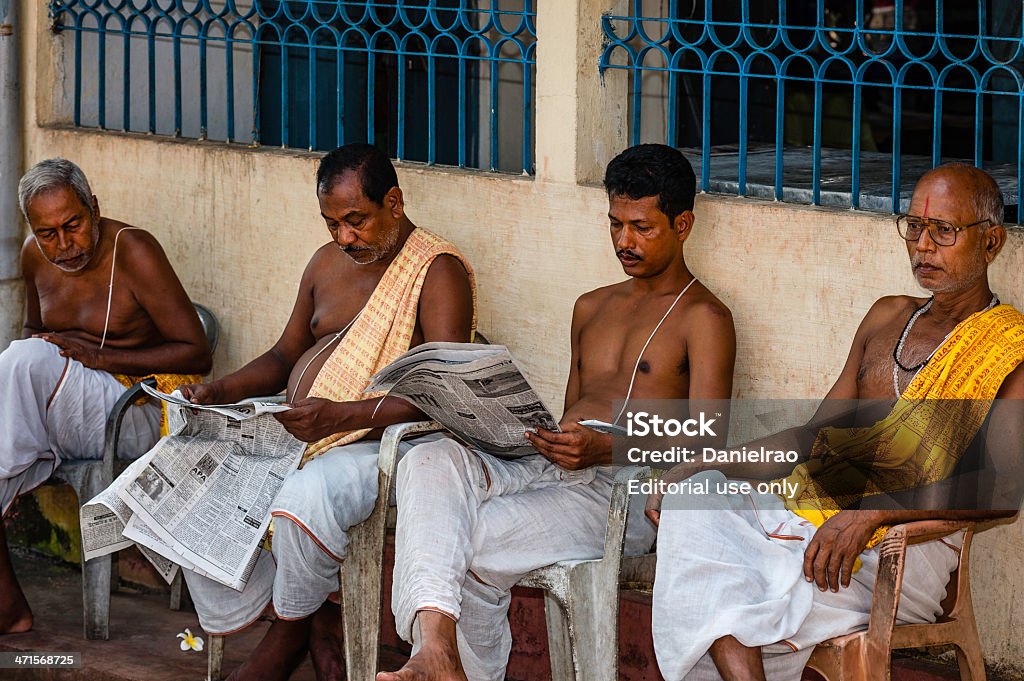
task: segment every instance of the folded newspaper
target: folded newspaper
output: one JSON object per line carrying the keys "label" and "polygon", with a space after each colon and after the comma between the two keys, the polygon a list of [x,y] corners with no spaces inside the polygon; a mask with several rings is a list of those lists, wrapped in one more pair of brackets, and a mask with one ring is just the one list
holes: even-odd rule
{"label": "folded newspaper", "polygon": [[[181,565],[240,591],[245,586],[254,567],[270,518],[270,508],[288,474],[297,467],[306,445],[289,434],[277,420],[257,406],[248,411],[241,405],[219,405],[215,408],[198,407],[173,396],[165,396],[177,410],[170,421],[178,423],[171,435],[160,440],[149,452],[132,462],[113,484],[83,506],[80,515],[85,560],[136,544],[169,584]],[[284,405],[269,405],[273,412]]]}
{"label": "folded newspaper", "polygon": [[267,413],[277,413],[291,409],[290,405],[281,402],[263,401],[248,401],[234,404],[200,405],[194,404],[182,397],[180,393],[172,394],[163,393],[142,382],[141,387],[146,393],[171,405],[215,412],[236,420],[244,420]]}
{"label": "folded newspaper", "polygon": [[390,395],[401,397],[440,423],[469,445],[503,458],[516,458],[538,452],[525,438],[524,433],[538,427],[558,432],[558,424],[526,378],[505,346],[462,343],[433,342],[419,345],[400,357],[373,376],[366,392],[386,391]]}

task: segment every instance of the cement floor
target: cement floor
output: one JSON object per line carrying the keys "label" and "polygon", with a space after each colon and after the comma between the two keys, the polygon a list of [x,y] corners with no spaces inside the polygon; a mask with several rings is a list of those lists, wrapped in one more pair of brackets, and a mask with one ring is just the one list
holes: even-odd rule
{"label": "cement floor", "polygon": [[[187,627],[204,637],[194,611],[170,611],[166,594],[122,591],[112,594],[110,620],[111,636],[109,641],[86,641],[82,636],[80,573],[73,568],[36,555],[19,552],[13,556],[16,571],[33,609],[35,626],[32,632],[0,637],[0,652],[80,653],[82,668],[74,670],[40,669],[0,669],[0,681],[202,681],[206,679],[206,654],[180,650],[177,635]],[[958,678],[954,669],[918,660],[900,659],[893,662],[893,678],[899,681],[942,681]],[[224,669],[225,674],[240,664],[260,640],[268,624],[262,622],[231,636],[226,645]],[[385,645],[381,650],[380,668],[391,669],[399,667],[406,659],[396,650]],[[316,681],[312,666],[308,657],[292,677],[292,681]],[[819,677],[808,670],[804,676],[804,681],[816,681]],[[655,670],[649,670],[653,678],[660,678]]]}
{"label": "cement floor", "polygon": [[[37,669],[0,669],[0,681],[194,681],[206,680],[206,653],[180,650],[177,634],[187,628],[205,638],[194,611],[170,611],[167,595],[123,591],[112,594],[110,618],[111,637],[109,641],[87,641],[82,636],[80,572],[42,557],[20,553],[13,556],[16,572],[33,609],[35,625],[31,632],[0,637],[0,652],[81,653],[82,668],[75,670]],[[228,639],[225,649],[224,673],[236,667],[258,643],[269,623],[260,622]],[[381,663],[384,668],[397,668],[405,660],[400,654],[384,648]],[[293,681],[316,681],[309,657],[292,677]]]}

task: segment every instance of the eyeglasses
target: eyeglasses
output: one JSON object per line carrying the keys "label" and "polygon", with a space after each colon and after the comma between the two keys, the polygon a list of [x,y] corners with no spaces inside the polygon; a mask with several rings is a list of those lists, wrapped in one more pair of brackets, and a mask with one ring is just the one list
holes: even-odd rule
{"label": "eyeglasses", "polygon": [[917,242],[926,229],[932,241],[939,246],[951,246],[955,243],[957,233],[967,229],[985,224],[994,224],[991,220],[986,219],[961,227],[956,226],[949,222],[941,220],[904,214],[900,214],[896,218],[897,229],[900,236],[909,242]]}

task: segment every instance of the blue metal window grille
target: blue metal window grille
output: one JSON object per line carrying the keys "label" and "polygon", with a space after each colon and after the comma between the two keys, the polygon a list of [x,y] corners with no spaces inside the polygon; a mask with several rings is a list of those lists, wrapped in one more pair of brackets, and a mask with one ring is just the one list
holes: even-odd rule
{"label": "blue metal window grille", "polygon": [[632,0],[628,13],[603,17],[606,45],[600,63],[600,71],[628,70],[631,142],[663,142],[689,151],[702,188],[710,191],[807,203],[897,212],[908,205],[914,182],[925,170],[948,160],[963,160],[986,168],[998,180],[1007,202],[1007,221],[1015,221],[1024,159],[1024,48],[1020,0],[767,0]]}
{"label": "blue metal window grille", "polygon": [[52,30],[70,34],[65,44],[66,96],[75,126],[324,151],[351,141],[366,141],[384,148],[397,159],[463,167],[519,172],[533,172],[536,13],[531,0],[51,0]]}

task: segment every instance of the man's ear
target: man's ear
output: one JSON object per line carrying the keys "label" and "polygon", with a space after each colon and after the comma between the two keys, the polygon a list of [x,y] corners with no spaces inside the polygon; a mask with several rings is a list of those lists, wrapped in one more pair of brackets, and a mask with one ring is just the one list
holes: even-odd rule
{"label": "man's ear", "polygon": [[91,208],[92,216],[94,220],[98,220],[100,216],[99,206],[97,197],[94,194],[91,199]]}
{"label": "man's ear", "polygon": [[386,194],[384,198],[384,205],[391,213],[395,219],[399,219],[404,216],[404,197],[402,191],[399,187],[395,186],[390,189]]}
{"label": "man's ear", "polygon": [[1000,224],[989,228],[985,231],[983,236],[986,262],[991,263],[1001,250],[1005,244],[1007,235],[1005,226]]}
{"label": "man's ear", "polygon": [[673,229],[676,231],[679,241],[685,241],[691,232],[695,217],[692,211],[686,210],[679,214],[674,220]]}

